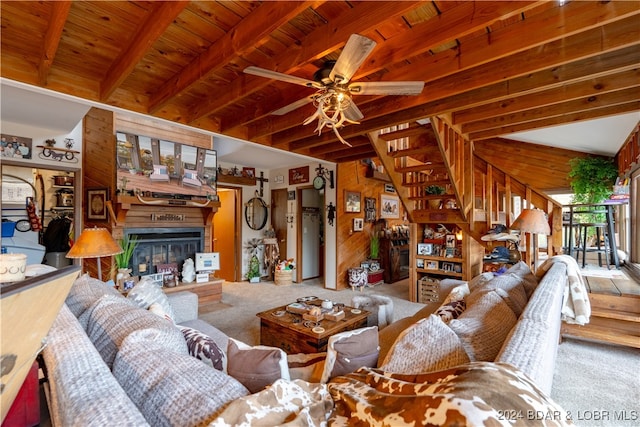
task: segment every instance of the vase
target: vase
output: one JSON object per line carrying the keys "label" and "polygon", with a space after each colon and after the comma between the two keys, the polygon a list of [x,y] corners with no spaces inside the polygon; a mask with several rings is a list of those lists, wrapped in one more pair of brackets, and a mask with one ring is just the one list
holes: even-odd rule
{"label": "vase", "polygon": [[116,282],[117,286],[119,289],[123,289],[125,280],[126,280],[131,277],[130,275],[132,271],[131,269],[127,268],[118,268],[116,276]]}
{"label": "vase", "polygon": [[429,201],[429,205],[430,209],[440,209],[441,199],[432,199],[430,200]]}

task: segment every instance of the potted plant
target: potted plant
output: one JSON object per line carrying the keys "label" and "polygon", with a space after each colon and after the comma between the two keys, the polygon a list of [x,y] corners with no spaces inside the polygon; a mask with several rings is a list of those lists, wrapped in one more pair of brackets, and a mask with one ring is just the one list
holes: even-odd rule
{"label": "potted plant", "polygon": [[123,281],[130,276],[132,269],[128,267],[134,251],[138,243],[136,237],[126,236],[118,242],[123,250],[123,252],[114,256],[116,266],[118,271],[116,277],[116,283],[120,286]]}
{"label": "potted plant", "polygon": [[[437,185],[430,185],[425,188],[425,193],[428,195],[441,195],[445,194],[446,190],[444,187]],[[429,199],[429,205],[431,209],[439,209],[440,205],[441,205],[442,201],[441,199]]]}
{"label": "potted plant", "polygon": [[370,259],[375,260],[379,259],[379,254],[380,244],[378,232],[374,230],[370,234]]}
{"label": "potted plant", "polygon": [[571,159],[569,162],[571,169],[568,175],[569,180],[574,193],[573,199],[575,203],[600,203],[607,199],[611,194],[613,190],[613,186],[618,175],[618,171],[612,159],[608,159],[603,157],[585,157]]}

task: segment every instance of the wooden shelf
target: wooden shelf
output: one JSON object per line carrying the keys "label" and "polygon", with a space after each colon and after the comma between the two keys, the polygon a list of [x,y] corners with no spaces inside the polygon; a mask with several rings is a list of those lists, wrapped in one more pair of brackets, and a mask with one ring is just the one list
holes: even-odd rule
{"label": "wooden shelf", "polygon": [[220,201],[204,200],[172,199],[154,198],[139,198],[135,196],[127,196],[117,195],[117,203],[121,204],[122,208],[133,205],[145,205],[162,206],[183,207],[216,208],[220,206]]}
{"label": "wooden shelf", "polygon": [[244,177],[239,177],[230,175],[226,175],[218,174],[217,177],[217,183],[223,183],[240,185],[255,186],[256,184],[256,178]]}
{"label": "wooden shelf", "polygon": [[365,177],[375,179],[386,182],[391,182],[389,176],[385,173],[380,172],[376,170],[372,170],[370,167],[365,173]]}

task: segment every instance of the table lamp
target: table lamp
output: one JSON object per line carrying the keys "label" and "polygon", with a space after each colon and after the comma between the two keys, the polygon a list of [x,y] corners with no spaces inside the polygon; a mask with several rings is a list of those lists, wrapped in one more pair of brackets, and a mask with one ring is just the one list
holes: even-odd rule
{"label": "table lamp", "polygon": [[66,257],[71,259],[98,258],[97,262],[98,270],[98,278],[102,280],[101,262],[100,258],[104,256],[112,256],[123,252],[123,250],[113,238],[109,230],[105,228],[99,228],[96,227],[84,229],[67,254]]}
{"label": "table lamp", "polygon": [[[542,210],[536,209],[523,209],[521,213],[515,221],[511,224],[510,229],[518,230],[524,233],[529,233],[533,235],[539,234],[550,235],[550,228],[546,214]],[[531,251],[533,258],[533,271],[535,271],[537,262],[537,246],[535,238],[534,240],[533,250]],[[526,245],[528,250],[530,245]]]}

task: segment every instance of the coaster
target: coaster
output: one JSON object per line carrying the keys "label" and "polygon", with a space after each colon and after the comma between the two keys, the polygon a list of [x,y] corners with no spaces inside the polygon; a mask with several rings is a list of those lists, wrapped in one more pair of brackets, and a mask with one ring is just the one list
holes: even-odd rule
{"label": "coaster", "polygon": [[319,326],[315,327],[311,330],[315,333],[319,333],[318,334],[325,332],[325,329]]}
{"label": "coaster", "polygon": [[271,314],[276,317],[281,317],[287,312],[283,311],[279,310],[280,311],[276,311]]}
{"label": "coaster", "polygon": [[360,314],[361,312],[361,310],[357,309],[351,309],[351,313],[356,314]]}

